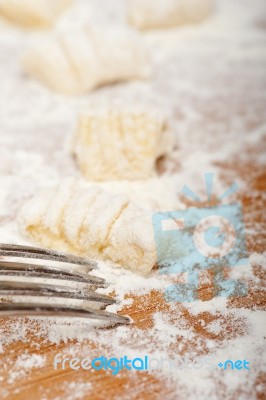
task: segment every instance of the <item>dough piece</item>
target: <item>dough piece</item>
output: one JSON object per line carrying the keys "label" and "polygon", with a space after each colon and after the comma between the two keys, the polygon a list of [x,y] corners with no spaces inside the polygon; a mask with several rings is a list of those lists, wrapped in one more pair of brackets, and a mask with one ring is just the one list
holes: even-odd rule
{"label": "dough piece", "polygon": [[163,117],[156,110],[141,108],[125,108],[113,107],[111,108],[92,108],[80,115],[78,126],[74,142],[74,153],[81,171],[88,180],[102,181],[107,180],[126,179],[130,180],[139,179],[145,179],[155,174],[155,162],[157,158],[165,154],[171,150],[172,144],[170,133],[166,129],[166,124]]}
{"label": "dough piece", "polygon": [[138,33],[128,28],[113,28],[93,28],[80,30],[75,32],[57,33],[46,36],[29,50],[24,59],[24,65],[27,72],[54,90],[69,95],[81,94],[91,90],[101,85],[113,83],[119,81],[125,81],[139,78],[140,79],[148,78],[151,72],[149,60],[146,49]]}
{"label": "dough piece", "polygon": [[42,246],[102,260],[108,260],[142,274],[148,274],[156,263],[156,254],[152,221],[152,213],[140,208],[123,196],[110,194],[97,187],[83,188],[77,186],[75,180],[65,180],[58,186],[42,192],[27,203],[21,211],[19,222],[20,229],[25,236]]}
{"label": "dough piece", "polygon": [[158,1],[150,0],[130,0],[128,14],[128,19],[131,24],[139,29],[146,29],[167,28],[186,23],[195,23],[204,19],[211,13],[213,6],[213,0],[156,0]]}
{"label": "dough piece", "polygon": [[72,0],[0,0],[0,15],[1,15],[12,23],[16,24],[22,27],[29,28],[42,28],[47,27],[53,25],[60,14],[63,10],[69,6]]}

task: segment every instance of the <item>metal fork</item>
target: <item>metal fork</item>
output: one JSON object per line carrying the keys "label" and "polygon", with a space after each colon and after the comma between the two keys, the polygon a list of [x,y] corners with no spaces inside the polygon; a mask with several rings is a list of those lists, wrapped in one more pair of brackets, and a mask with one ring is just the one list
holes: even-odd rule
{"label": "metal fork", "polygon": [[[89,272],[97,267],[97,263],[91,260],[51,250],[34,247],[9,244],[0,244],[0,300],[11,297],[22,296],[28,297],[32,300],[35,297],[43,297],[48,299],[46,303],[38,302],[0,302],[0,317],[5,316],[56,316],[85,318],[103,320],[115,324],[126,324],[130,323],[130,318],[125,316],[118,315],[114,313],[103,311],[107,306],[116,303],[112,297],[96,293],[95,290],[102,287],[106,287],[107,285],[104,279],[82,272],[71,269],[65,265],[53,265],[58,262],[75,266],[81,266]],[[73,305],[69,305],[62,303],[50,304],[48,300],[59,299],[82,300],[82,306]],[[44,262],[32,263],[32,260],[43,260],[54,263],[46,265]],[[15,277],[15,280],[5,280],[1,279],[2,276],[9,277]],[[42,282],[31,282],[29,278],[37,278]],[[48,278],[53,283],[45,283],[41,281]],[[55,283],[55,280],[61,280],[62,284]],[[18,262],[18,258],[22,258],[24,262]],[[76,286],[69,286],[76,282]],[[25,262],[26,259],[30,259],[30,262]],[[18,280],[22,277],[22,281]]]}

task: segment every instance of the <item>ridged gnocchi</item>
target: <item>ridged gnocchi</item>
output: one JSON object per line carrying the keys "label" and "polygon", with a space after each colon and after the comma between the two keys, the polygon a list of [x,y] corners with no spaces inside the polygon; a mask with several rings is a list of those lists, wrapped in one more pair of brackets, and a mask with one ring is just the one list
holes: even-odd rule
{"label": "ridged gnocchi", "polygon": [[131,24],[139,29],[146,29],[167,28],[172,27],[186,23],[194,23],[202,20],[210,14],[213,8],[213,0],[160,0],[156,1],[152,0],[129,0],[128,19]]}
{"label": "ridged gnocchi", "polygon": [[135,79],[144,79],[149,77],[151,73],[151,67],[147,50],[137,32],[127,27],[112,27],[103,28],[93,27],[73,32],[57,32],[38,40],[38,42],[30,48],[24,58],[23,64],[27,73],[42,82],[53,90],[70,95],[82,94],[92,90],[99,86],[120,81],[127,81]]}
{"label": "ridged gnocchi", "polygon": [[61,12],[71,4],[72,0],[0,0],[0,15],[7,19],[10,22],[25,28],[44,28],[54,24]]}
{"label": "ridged gnocchi", "polygon": [[147,178],[155,174],[155,162],[157,158],[169,152],[172,146],[172,139],[170,133],[167,129],[166,122],[163,116],[159,113],[151,108],[126,107],[118,107],[114,106],[107,108],[92,107],[82,113],[79,118],[78,126],[74,140],[73,150],[80,168],[85,177],[90,180],[101,181],[108,180],[125,179],[130,180]]}
{"label": "ridged gnocchi", "polygon": [[23,235],[42,246],[102,260],[109,260],[114,263],[142,274],[148,274],[156,263],[156,254],[152,224],[152,212],[142,209],[128,200],[126,196],[110,194],[95,186],[89,188],[77,187],[76,180],[68,179],[57,186],[45,190],[31,199],[21,210],[19,221],[19,227]]}

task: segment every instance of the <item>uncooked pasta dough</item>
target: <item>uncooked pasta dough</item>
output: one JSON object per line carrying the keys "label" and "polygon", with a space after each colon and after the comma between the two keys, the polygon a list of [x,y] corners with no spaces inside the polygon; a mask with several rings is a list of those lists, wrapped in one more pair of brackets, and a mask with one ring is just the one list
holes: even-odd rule
{"label": "uncooked pasta dough", "polygon": [[126,179],[130,180],[139,179],[145,179],[155,174],[155,162],[157,158],[167,153],[171,150],[172,142],[170,132],[167,130],[166,123],[162,115],[151,108],[116,107],[115,106],[110,108],[91,108],[83,112],[80,116],[77,130],[74,142],[74,151],[80,168],[86,178],[90,180],[103,181],[107,180]]}
{"label": "uncooked pasta dough", "polygon": [[56,187],[50,188],[37,195],[26,204],[21,211],[19,225],[24,236],[45,247],[73,253],[102,260],[109,260],[121,266],[142,274],[148,274],[156,263],[156,255],[152,222],[152,212],[141,209],[124,196],[110,194],[97,187],[84,188],[78,187],[75,181],[67,179]]}
{"label": "uncooked pasta dough", "polygon": [[130,0],[129,4],[128,17],[130,23],[134,26],[140,29],[146,29],[167,28],[186,23],[192,23],[200,21],[205,18],[211,13],[213,6],[213,0],[156,0],[158,1],[150,0]]}
{"label": "uncooked pasta dough", "polygon": [[146,49],[138,33],[131,29],[126,27],[112,27],[103,28],[93,27],[73,32],[56,33],[46,36],[40,40],[30,48],[24,59],[24,67],[29,74],[56,91],[70,95],[81,94],[91,90],[101,85],[113,83],[119,81],[125,81],[137,79],[144,79],[150,77],[151,69],[148,55]]}
{"label": "uncooked pasta dough", "polygon": [[52,25],[56,20],[61,12],[71,3],[71,0],[0,0],[0,15],[10,21],[10,22],[26,28],[41,28]]}

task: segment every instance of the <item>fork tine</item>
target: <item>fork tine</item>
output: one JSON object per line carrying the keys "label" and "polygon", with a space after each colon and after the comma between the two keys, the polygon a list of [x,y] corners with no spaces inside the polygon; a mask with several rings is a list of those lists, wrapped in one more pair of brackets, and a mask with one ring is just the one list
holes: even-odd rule
{"label": "fork tine", "polygon": [[[64,266],[58,266],[46,265],[42,263],[31,264],[31,262],[19,262],[11,260],[0,260],[0,276],[23,278],[23,280],[4,280],[0,281],[0,297],[5,298],[22,296],[31,298],[42,297],[47,299],[46,303],[42,302],[38,303],[34,302],[0,302],[0,317],[3,316],[56,316],[86,318],[105,320],[114,323],[128,324],[131,320],[127,317],[118,315],[113,313],[103,311],[107,306],[117,302],[112,297],[96,293],[95,289],[107,286],[104,279],[83,272],[70,270]],[[9,257],[21,257],[26,258],[60,262],[85,266],[87,270],[93,270],[98,264],[93,260],[87,259],[50,250],[27,246],[23,246],[11,244],[0,244],[0,256]],[[48,299],[51,300],[55,299],[82,300],[83,302],[81,306],[54,303],[49,303]],[[64,285],[60,285],[56,283],[28,282],[24,278],[35,278],[57,280],[55,279],[65,280]],[[70,286],[69,282],[74,282],[89,285],[84,288],[84,285]]]}
{"label": "fork tine", "polygon": [[115,303],[115,299],[108,296],[96,293],[90,290],[80,291],[82,290],[72,287],[68,287],[52,284],[54,285],[40,283],[24,282],[5,281],[0,283],[0,296],[6,297],[13,296],[27,296],[40,297],[59,298],[63,298],[88,301],[100,304],[104,306],[110,305]]}
{"label": "fork tine", "polygon": [[77,271],[67,271],[62,268],[58,268],[54,266],[31,264],[25,263],[21,263],[9,261],[0,261],[0,275],[11,276],[20,276],[42,278],[53,279],[57,279],[77,282],[91,284],[97,287],[107,287],[106,283],[104,279]]}
{"label": "fork tine", "polygon": [[90,268],[90,270],[96,267],[97,263],[93,260],[91,260],[73,255],[66,254],[52,250],[48,250],[36,247],[16,245],[14,244],[0,244],[0,256],[6,256],[19,257],[39,259],[56,261],[85,266]]}
{"label": "fork tine", "polygon": [[113,313],[98,310],[94,310],[90,308],[84,307],[79,307],[73,306],[69,307],[64,305],[36,304],[38,303],[0,303],[0,317],[4,317],[17,316],[22,317],[37,316],[60,317],[71,317],[93,319],[97,319],[114,323],[115,324],[130,324],[130,318],[125,316],[121,316]]}

